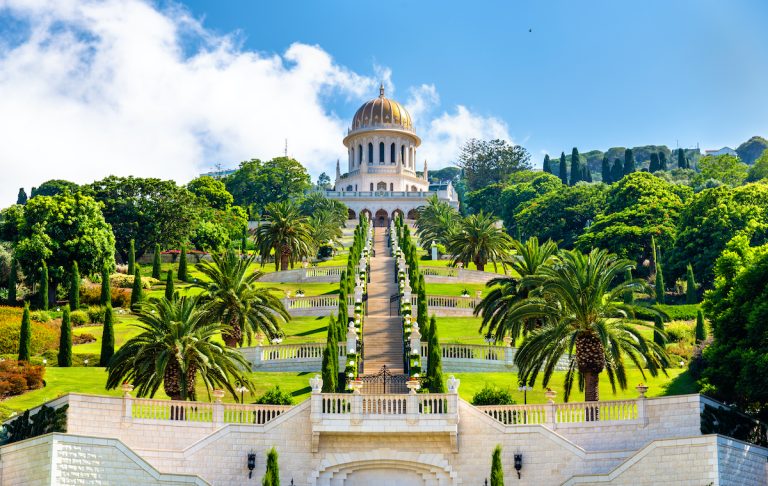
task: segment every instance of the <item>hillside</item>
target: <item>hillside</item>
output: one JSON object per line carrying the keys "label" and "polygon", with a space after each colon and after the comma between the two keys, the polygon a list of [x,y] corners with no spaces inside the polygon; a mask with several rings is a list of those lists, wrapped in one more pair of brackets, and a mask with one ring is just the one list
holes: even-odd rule
{"label": "hillside", "polygon": [[764,151],[768,149],[768,140],[759,136],[753,136],[752,138],[738,146],[736,151],[742,161],[751,165]]}

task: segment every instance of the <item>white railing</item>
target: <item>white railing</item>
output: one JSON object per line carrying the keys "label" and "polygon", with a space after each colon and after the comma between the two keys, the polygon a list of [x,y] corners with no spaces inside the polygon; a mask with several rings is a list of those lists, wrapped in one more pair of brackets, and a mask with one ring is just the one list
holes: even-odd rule
{"label": "white railing", "polygon": [[134,399],[132,405],[132,418],[137,419],[181,421],[188,422],[213,422],[214,416],[213,407],[213,403],[162,400],[150,399]]}
{"label": "white railing", "polygon": [[477,408],[505,425],[521,425],[544,424],[547,422],[547,409],[545,404],[532,404],[528,405],[485,406],[478,406]]}
{"label": "white railing", "polygon": [[361,395],[362,407],[362,413],[365,415],[404,415],[407,411],[407,406],[406,395],[398,394],[390,394],[386,395]]}
{"label": "white railing", "polygon": [[636,423],[645,419],[644,407],[645,403],[644,397],[636,400],[603,401],[595,402],[555,403],[524,405],[479,406],[477,408],[505,425],[528,425],[537,424],[544,425],[554,428],[568,424],[583,424],[597,422],[613,422]]}
{"label": "white railing", "polygon": [[305,269],[305,278],[314,277],[319,277],[340,276],[342,271],[347,268],[343,266],[329,266],[321,267],[309,267]]}
{"label": "white railing", "polygon": [[234,424],[251,424],[262,425],[267,423],[286,411],[290,410],[294,406],[286,405],[262,405],[240,404],[224,404],[224,422]]}
{"label": "white railing", "polygon": [[481,299],[474,297],[435,295],[427,295],[427,302],[428,308],[465,309],[469,311],[474,311],[475,307],[480,303]]}
{"label": "white railing", "polygon": [[284,304],[287,310],[325,308],[337,308],[339,303],[339,297],[337,293],[332,295],[310,296],[295,297],[284,299]]}
{"label": "white railing", "polygon": [[425,191],[356,191],[352,192],[340,191],[325,191],[326,197],[333,198],[370,198],[374,197],[381,198],[399,198],[404,197],[426,199],[430,197],[435,192]]}
{"label": "white railing", "polygon": [[153,420],[221,424],[247,424],[262,425],[269,422],[294,406],[249,404],[194,402],[147,399],[136,399],[129,397],[125,397],[131,406],[126,407],[130,417],[135,420]]}
{"label": "white railing", "polygon": [[443,358],[464,359],[473,359],[499,361],[503,361],[508,358],[512,358],[515,354],[511,352],[509,357],[506,349],[513,349],[505,346],[480,345],[460,344],[441,344],[441,353]]}
{"label": "white railing", "polygon": [[329,393],[324,393],[321,397],[321,413],[325,415],[334,415],[347,414],[351,413],[351,398],[354,396],[349,394]]}
{"label": "white railing", "polygon": [[421,266],[419,269],[424,276],[430,276],[453,277],[458,277],[459,273],[459,269],[454,267],[439,267]]}
{"label": "white railing", "polygon": [[457,394],[418,394],[414,395],[398,394],[359,394],[337,393],[323,393],[318,395],[321,414],[333,416],[359,413],[364,416],[387,416],[415,414],[420,415],[436,415],[457,414]]}
{"label": "white railing", "polygon": [[[313,358],[321,358],[326,345],[325,343],[305,343],[303,344],[273,345],[261,346],[261,361],[274,361]],[[339,357],[342,358],[346,356],[346,347],[345,343],[338,343]]]}

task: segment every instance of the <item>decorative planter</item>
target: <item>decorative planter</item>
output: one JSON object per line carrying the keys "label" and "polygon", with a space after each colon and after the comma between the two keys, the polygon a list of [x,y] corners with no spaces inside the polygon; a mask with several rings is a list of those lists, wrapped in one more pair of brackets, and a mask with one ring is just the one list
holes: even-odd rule
{"label": "decorative planter", "polygon": [[214,397],[215,401],[215,403],[222,403],[222,400],[225,394],[224,390],[220,389],[214,389],[212,392],[212,396]]}
{"label": "decorative planter", "polygon": [[406,385],[408,389],[410,394],[416,394],[417,392],[420,388],[420,381],[417,379],[415,379],[416,375],[413,375],[415,376],[406,381]]}
{"label": "decorative planter", "polygon": [[640,383],[636,388],[638,392],[639,396],[639,398],[646,398],[645,395],[649,387],[648,386],[643,384],[644,383]]}
{"label": "decorative planter", "polygon": [[128,383],[123,383],[121,388],[124,394],[125,399],[126,398],[130,397],[130,395],[134,387],[132,384]]}
{"label": "decorative planter", "polygon": [[545,397],[547,398],[548,403],[554,403],[554,400],[556,396],[556,391],[549,389],[547,389],[545,393]]}

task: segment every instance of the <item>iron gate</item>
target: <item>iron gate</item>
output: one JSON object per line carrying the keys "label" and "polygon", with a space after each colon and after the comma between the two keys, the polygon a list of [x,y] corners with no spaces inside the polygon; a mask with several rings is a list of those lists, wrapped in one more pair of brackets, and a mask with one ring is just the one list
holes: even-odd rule
{"label": "iron gate", "polygon": [[364,375],[360,377],[363,383],[362,393],[371,394],[402,393],[407,393],[408,391],[406,384],[407,376],[403,374],[392,374],[389,370],[385,364],[376,374]]}

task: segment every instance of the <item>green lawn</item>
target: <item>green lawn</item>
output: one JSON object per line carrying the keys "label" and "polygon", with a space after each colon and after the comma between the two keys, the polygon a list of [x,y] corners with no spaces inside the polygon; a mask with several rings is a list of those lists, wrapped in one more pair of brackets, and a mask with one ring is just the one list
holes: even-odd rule
{"label": "green lawn", "polygon": [[442,343],[480,344],[486,344],[483,338],[479,331],[481,318],[477,317],[436,317],[439,340]]}
{"label": "green lawn", "polygon": [[[617,387],[616,395],[612,390],[606,374],[602,373],[600,377],[600,399],[605,400],[615,400],[632,399],[637,397],[636,387],[641,381],[650,387],[646,395],[650,397],[669,395],[696,393],[697,389],[687,370],[682,368],[667,369],[668,376],[661,375],[655,378],[647,374],[644,379],[638,369],[627,369],[627,378],[628,390],[622,390]],[[516,402],[522,404],[524,400],[523,392],[518,391],[518,379],[516,373],[455,373],[455,377],[461,380],[459,391],[460,396],[464,399],[471,402],[473,396],[487,384],[509,390]],[[555,372],[549,387],[557,391],[556,402],[563,402],[563,388],[564,372]],[[544,389],[539,381],[533,390],[528,392],[528,403],[545,403]],[[583,401],[585,395],[576,387],[569,401],[574,402]]]}

